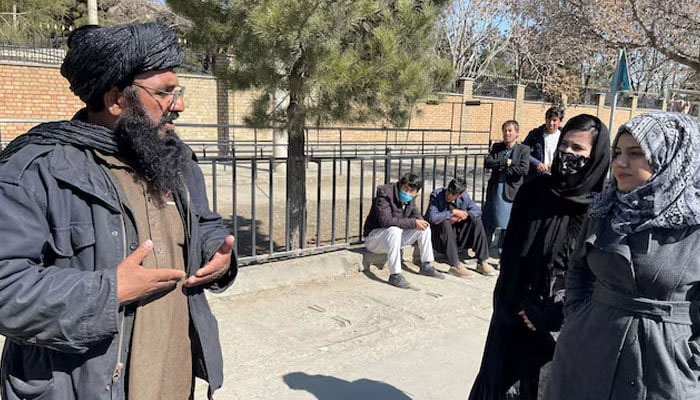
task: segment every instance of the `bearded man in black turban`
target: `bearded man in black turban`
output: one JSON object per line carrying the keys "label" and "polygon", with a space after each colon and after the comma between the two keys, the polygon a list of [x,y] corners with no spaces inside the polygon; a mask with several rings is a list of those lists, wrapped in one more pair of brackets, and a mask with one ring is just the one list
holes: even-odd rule
{"label": "bearded man in black turban", "polygon": [[0,310],[0,333],[7,338],[0,368],[1,398],[6,399],[189,399],[193,395],[195,376],[209,381],[209,399],[223,383],[222,357],[216,322],[202,290],[222,291],[232,284],[238,270],[232,252],[233,238],[223,226],[221,217],[209,210],[203,176],[189,148],[176,135],[174,121],[185,108],[184,91],[174,70],[184,59],[174,31],[159,23],[107,27],[85,26],[73,32],[61,71],[74,93],[87,105],[70,120],[40,124],[11,142],[0,155]]}

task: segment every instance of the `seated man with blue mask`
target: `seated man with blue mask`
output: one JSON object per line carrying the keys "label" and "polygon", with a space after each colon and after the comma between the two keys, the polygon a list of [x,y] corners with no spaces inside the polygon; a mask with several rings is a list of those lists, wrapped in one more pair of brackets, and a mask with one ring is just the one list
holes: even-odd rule
{"label": "seated man with blue mask", "polygon": [[420,274],[444,280],[444,274],[436,270],[431,264],[434,260],[431,239],[430,225],[421,215],[415,202],[415,197],[421,189],[423,183],[417,175],[412,173],[407,173],[401,177],[399,181],[391,184],[379,186],[370,211],[364,225],[365,246],[369,252],[381,254],[387,254],[390,271],[389,283],[400,288],[411,288],[410,283],[401,275],[401,247],[417,243],[421,259]]}

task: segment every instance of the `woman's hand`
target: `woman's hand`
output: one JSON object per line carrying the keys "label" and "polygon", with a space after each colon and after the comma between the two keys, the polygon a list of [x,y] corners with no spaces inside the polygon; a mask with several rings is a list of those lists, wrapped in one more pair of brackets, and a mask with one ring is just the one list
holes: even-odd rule
{"label": "woman's hand", "polygon": [[518,314],[523,320],[523,321],[527,328],[534,332],[536,329],[534,325],[532,323],[528,318],[524,310],[521,310]]}

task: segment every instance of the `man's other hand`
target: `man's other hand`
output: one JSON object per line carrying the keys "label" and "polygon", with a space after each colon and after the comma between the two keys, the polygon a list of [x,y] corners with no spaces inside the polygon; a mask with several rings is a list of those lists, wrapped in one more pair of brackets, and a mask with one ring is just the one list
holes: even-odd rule
{"label": "man's other hand", "polygon": [[415,226],[417,230],[422,231],[423,231],[428,228],[430,224],[426,221],[421,219],[416,219],[416,221]]}
{"label": "man's other hand", "polygon": [[230,265],[234,239],[233,235],[229,235],[209,262],[204,266],[196,271],[194,275],[189,277],[184,283],[184,287],[192,287],[210,283],[220,278],[228,269]]}

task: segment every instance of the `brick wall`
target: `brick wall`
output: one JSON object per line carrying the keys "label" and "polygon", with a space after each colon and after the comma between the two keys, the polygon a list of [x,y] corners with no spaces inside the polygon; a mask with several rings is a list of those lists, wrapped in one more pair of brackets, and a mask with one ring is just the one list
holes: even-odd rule
{"label": "brick wall", "polygon": [[[472,84],[467,80],[462,94],[439,94],[437,103],[419,103],[411,116],[408,128],[419,130],[414,132],[402,131],[398,132],[347,130],[342,133],[344,141],[393,142],[416,142],[421,141],[459,144],[476,143],[488,143],[501,138],[500,125],[506,120],[520,116],[521,138],[530,130],[544,123],[544,113],[551,104],[531,101],[473,96],[471,92]],[[5,142],[24,132],[35,124],[34,120],[54,120],[70,118],[84,104],[70,92],[68,82],[61,76],[58,66],[0,63],[0,120],[22,120],[26,121],[0,122],[0,137]],[[213,77],[187,74],[180,74],[180,84],[186,87],[186,110],[177,122],[185,123],[242,125],[245,117],[250,111],[252,101],[256,95],[255,91],[229,91]],[[179,132],[185,140],[214,140],[219,139],[252,140],[256,135],[259,140],[272,140],[272,131],[255,129],[214,127],[180,127]],[[567,118],[584,112],[599,116],[606,124],[609,120],[609,107],[570,105],[565,112]],[[340,139],[340,132],[336,130],[317,131],[309,130],[309,141],[335,141]],[[616,115],[616,127],[633,116],[649,110],[637,109],[634,100],[632,108],[618,108]],[[463,100],[480,100],[481,106],[464,106]],[[387,124],[367,124],[362,127],[381,128]],[[435,130],[451,130],[452,134]],[[337,123],[330,126],[348,125]]]}

